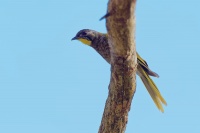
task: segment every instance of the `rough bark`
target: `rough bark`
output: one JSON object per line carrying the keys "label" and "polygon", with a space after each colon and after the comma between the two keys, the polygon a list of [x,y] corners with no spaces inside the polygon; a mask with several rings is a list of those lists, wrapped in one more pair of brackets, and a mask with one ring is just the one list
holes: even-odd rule
{"label": "rough bark", "polygon": [[136,71],[137,65],[135,45],[135,17],[134,15],[136,0],[109,0],[107,12],[106,17],[106,26],[108,31],[109,45],[111,49],[111,77],[109,87],[109,94],[106,103],[103,116],[99,130],[99,133],[125,133],[126,125],[128,121],[128,113],[130,109],[132,100],[135,91],[136,83],[135,85],[136,79]]}

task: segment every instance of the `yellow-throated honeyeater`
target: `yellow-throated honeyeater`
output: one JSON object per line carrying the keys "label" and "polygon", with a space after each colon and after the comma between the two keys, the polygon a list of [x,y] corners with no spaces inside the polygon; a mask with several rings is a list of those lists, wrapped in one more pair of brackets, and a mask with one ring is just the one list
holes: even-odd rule
{"label": "yellow-throated honeyeater", "polygon": [[[107,34],[100,33],[96,31],[88,29],[82,29],[84,30],[80,30],[72,40],[78,40],[87,45],[92,47],[110,64],[111,57],[110,56],[110,50],[108,42],[108,38]],[[141,79],[149,93],[154,102],[160,111],[164,112],[162,105],[163,104],[167,105],[166,101],[165,100],[162,96],[157,87],[153,81],[149,76],[159,77],[158,74],[150,70],[146,61],[141,58],[137,52],[137,64],[138,62],[137,69],[137,74]]]}

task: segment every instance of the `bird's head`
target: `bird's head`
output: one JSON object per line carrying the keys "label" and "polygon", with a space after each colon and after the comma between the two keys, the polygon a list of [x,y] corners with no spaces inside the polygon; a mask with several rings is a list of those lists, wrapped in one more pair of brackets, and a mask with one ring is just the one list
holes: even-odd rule
{"label": "bird's head", "polygon": [[93,40],[96,38],[97,32],[93,30],[88,29],[85,29],[81,30],[77,33],[75,37],[72,38],[72,40],[78,40],[85,44],[90,46]]}
{"label": "bird's head", "polygon": [[85,44],[90,46],[92,44],[92,40],[93,42],[96,37],[97,39],[98,34],[101,34],[93,30],[88,29],[84,29],[82,30],[81,30],[77,33],[75,37],[72,38],[72,40],[78,40]]}

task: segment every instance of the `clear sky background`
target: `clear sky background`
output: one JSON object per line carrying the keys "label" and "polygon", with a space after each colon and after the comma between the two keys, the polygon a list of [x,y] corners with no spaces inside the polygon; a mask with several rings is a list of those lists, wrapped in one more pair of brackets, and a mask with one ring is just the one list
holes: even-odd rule
{"label": "clear sky background", "polygon": [[[98,21],[106,12],[107,6],[107,0],[19,0],[0,0],[0,133],[93,133],[97,132],[100,124],[108,91],[108,86],[110,79],[110,66],[91,48],[71,39],[80,30],[86,28],[93,29],[102,32],[106,32],[105,21]],[[199,85],[200,81],[199,75],[200,61],[200,4],[199,0],[153,0],[149,1],[143,0],[138,0],[136,12],[137,26],[136,34],[137,50],[140,54],[148,63],[151,69],[159,74],[161,78],[153,78],[158,87],[168,104],[165,108],[165,113],[159,112],[139,78],[137,76],[137,89],[133,100],[128,123],[126,133],[143,133],[147,132],[154,133],[172,133],[176,132],[187,133],[200,133],[200,89]]]}

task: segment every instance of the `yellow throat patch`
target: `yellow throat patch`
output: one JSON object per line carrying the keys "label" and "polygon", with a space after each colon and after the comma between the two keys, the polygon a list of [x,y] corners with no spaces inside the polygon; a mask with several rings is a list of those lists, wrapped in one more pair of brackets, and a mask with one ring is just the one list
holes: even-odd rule
{"label": "yellow throat patch", "polygon": [[77,39],[80,41],[85,44],[90,46],[91,45],[91,41],[88,41],[90,40],[79,38],[81,39]]}

